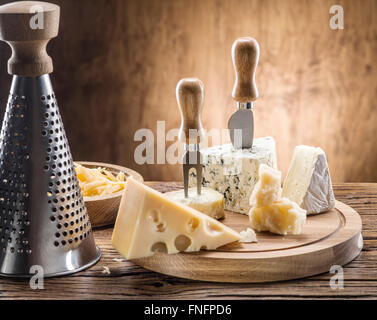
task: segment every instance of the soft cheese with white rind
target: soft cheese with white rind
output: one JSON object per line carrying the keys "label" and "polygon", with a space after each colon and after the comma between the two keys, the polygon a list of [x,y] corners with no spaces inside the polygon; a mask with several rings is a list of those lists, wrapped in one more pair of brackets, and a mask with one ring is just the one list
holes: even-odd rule
{"label": "soft cheese with white rind", "polygon": [[210,217],[181,203],[175,202],[166,197],[161,193],[138,182],[129,177],[121,202],[112,237],[112,246],[127,259],[135,259],[152,256],[156,252],[165,252],[169,254],[174,254],[182,251],[187,252],[194,252],[203,249],[212,250],[229,243],[240,240],[239,233]]}
{"label": "soft cheese with white rind", "polygon": [[332,184],[326,156],[322,149],[308,146],[296,146],[293,157],[283,187],[282,196],[294,201],[300,206],[307,211],[307,214],[316,214],[330,210],[335,207],[335,199],[332,187]]}
{"label": "soft cheese with white rind", "polygon": [[199,196],[197,193],[197,188],[193,187],[188,189],[188,196],[186,199],[184,194],[184,190],[173,191],[164,193],[165,196],[174,201],[177,201],[186,205],[207,215],[215,219],[222,219],[225,217],[224,208],[224,195],[212,189],[203,187]]}
{"label": "soft cheese with white rind", "polygon": [[[201,149],[204,158],[203,175],[203,186],[211,188],[223,194],[224,196],[224,206],[226,210],[244,214],[248,214],[250,207],[249,200],[254,187],[258,180],[258,172],[260,164],[265,164],[273,168],[277,167],[276,151],[275,140],[271,137],[254,138],[254,143],[252,149],[234,149],[233,144],[228,144]],[[190,186],[194,187],[196,184],[196,176],[195,172],[190,172]]]}

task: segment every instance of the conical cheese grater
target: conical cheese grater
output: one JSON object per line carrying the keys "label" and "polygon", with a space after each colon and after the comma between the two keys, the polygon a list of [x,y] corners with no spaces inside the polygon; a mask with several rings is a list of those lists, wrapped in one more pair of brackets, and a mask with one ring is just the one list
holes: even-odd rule
{"label": "conical cheese grater", "polygon": [[90,223],[76,175],[67,139],[49,76],[53,69],[52,61],[46,52],[46,46],[49,40],[58,35],[60,7],[45,2],[22,1],[0,6],[0,39],[7,42],[12,48],[12,56],[8,63],[8,72],[14,76],[2,126],[0,148],[0,275],[15,277],[30,277],[31,266],[42,266],[45,277],[64,275],[79,271],[96,263],[100,257],[100,251],[95,245]]}

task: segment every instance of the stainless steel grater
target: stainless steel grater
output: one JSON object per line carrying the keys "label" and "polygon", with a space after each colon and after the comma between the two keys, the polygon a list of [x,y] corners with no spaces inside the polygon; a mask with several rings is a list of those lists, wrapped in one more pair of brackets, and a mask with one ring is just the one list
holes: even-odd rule
{"label": "stainless steel grater", "polygon": [[[95,245],[90,223],[76,175],[69,147],[56,100],[48,74],[52,72],[52,62],[45,50],[48,40],[57,35],[59,20],[59,7],[49,3],[28,1],[8,4],[0,7],[0,39],[10,43],[13,54],[8,64],[8,72],[14,75],[1,131],[0,152],[0,276],[30,277],[30,267],[41,266],[46,277],[70,274],[84,269],[96,263],[100,257],[100,251]],[[30,13],[30,7],[36,5],[43,9],[45,29],[32,30],[28,23],[34,13]]]}

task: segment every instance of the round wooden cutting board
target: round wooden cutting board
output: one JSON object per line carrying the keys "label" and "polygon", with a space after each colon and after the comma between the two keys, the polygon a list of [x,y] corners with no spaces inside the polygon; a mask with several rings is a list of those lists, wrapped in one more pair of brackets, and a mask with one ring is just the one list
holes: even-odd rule
{"label": "round wooden cutting board", "polygon": [[[301,235],[278,236],[266,232],[257,233],[258,243],[235,243],[221,247],[215,251],[201,251],[197,253],[181,253],[173,255],[158,253],[148,258],[132,260],[137,264],[147,269],[168,275],[197,280],[219,282],[272,282],[306,277],[322,273],[329,272],[331,267],[335,265],[344,265],[356,258],[363,247],[363,239],[361,234],[362,222],[358,213],[350,207],[337,200],[335,209],[319,215],[308,216],[306,224]],[[247,229],[249,225],[248,216],[230,212],[226,212],[226,217],[222,222],[239,232]]]}

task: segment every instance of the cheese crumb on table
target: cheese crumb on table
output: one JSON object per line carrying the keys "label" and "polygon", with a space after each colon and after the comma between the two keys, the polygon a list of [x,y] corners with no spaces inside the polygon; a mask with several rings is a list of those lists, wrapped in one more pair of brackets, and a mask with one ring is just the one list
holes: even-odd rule
{"label": "cheese crumb on table", "polygon": [[239,242],[246,243],[258,242],[256,234],[253,229],[249,228],[246,229],[248,230],[242,231],[240,232],[241,240],[240,238]]}
{"label": "cheese crumb on table", "polygon": [[103,269],[102,272],[104,274],[111,274],[109,267],[105,266],[103,267],[104,271]]}

